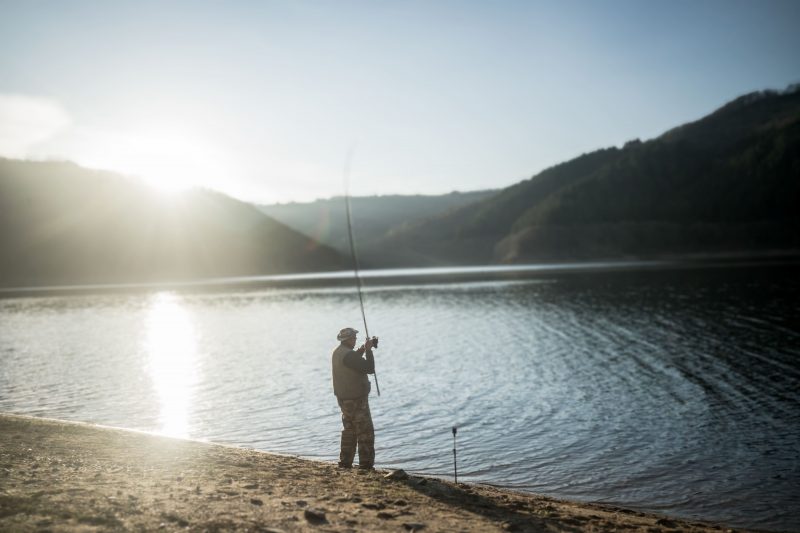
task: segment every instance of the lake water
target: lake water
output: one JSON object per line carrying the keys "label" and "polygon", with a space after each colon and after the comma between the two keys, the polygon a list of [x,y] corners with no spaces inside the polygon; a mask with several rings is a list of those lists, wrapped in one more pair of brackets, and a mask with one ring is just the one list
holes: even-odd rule
{"label": "lake water", "polygon": [[[382,338],[376,357],[381,396],[370,399],[376,430],[377,466],[448,477],[452,475],[452,426],[458,426],[459,480],[493,484],[565,498],[608,503],[682,517],[713,520],[735,526],[800,530],[800,280],[797,266],[688,269],[655,268],[645,270],[536,272],[518,271],[476,282],[438,272],[438,282],[367,279],[364,295],[370,332]],[[350,286],[264,287],[250,286],[211,291],[187,289],[0,299],[0,411],[92,422],[226,443],[332,461],[337,458],[340,420],[330,383],[330,354],[341,326],[362,327],[356,292]]]}

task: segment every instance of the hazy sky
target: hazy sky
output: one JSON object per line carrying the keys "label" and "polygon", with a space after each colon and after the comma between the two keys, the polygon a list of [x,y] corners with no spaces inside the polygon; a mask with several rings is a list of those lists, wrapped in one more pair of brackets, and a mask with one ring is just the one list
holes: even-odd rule
{"label": "hazy sky", "polygon": [[63,159],[176,184],[203,184],[252,201],[308,200],[342,193],[342,174],[348,150],[354,146],[351,194],[433,193],[507,186],[585,151],[651,137],[683,122],[696,119],[742,93],[765,88],[782,88],[800,80],[800,1],[677,1],[378,1],[84,1],[0,0],[0,156]]}

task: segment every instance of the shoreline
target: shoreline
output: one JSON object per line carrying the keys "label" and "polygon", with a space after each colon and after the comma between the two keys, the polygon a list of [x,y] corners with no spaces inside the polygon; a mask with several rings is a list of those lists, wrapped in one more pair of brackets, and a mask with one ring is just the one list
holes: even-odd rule
{"label": "shoreline", "polygon": [[0,530],[27,531],[189,530],[194,531],[428,531],[600,531],[621,530],[654,533],[670,531],[703,532],[734,530],[724,525],[646,513],[600,504],[578,503],[483,485],[457,484],[441,479],[411,475],[403,479],[387,479],[388,471],[363,472],[338,469],[335,464],[217,444],[159,436],[137,431],[19,415],[0,413]]}
{"label": "shoreline", "polygon": [[[774,251],[757,254],[692,254],[646,258],[617,258],[575,261],[552,261],[537,263],[521,263],[427,267],[408,267],[369,269],[360,271],[362,279],[389,285],[409,283],[420,284],[432,284],[436,283],[532,279],[545,277],[579,275],[590,273],[626,272],[650,272],[654,271],[749,267],[792,266],[800,265],[800,251]],[[133,294],[154,291],[178,291],[199,292],[240,291],[270,288],[293,288],[350,287],[353,282],[352,270],[183,280],[139,282],[113,282],[92,284],[21,286],[0,286],[0,299],[39,296],[45,297],[100,294]]]}

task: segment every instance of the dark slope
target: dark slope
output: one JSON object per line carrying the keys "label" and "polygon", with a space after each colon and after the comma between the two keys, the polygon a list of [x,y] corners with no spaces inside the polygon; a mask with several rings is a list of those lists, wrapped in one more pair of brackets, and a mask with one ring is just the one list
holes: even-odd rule
{"label": "dark slope", "polygon": [[336,269],[347,266],[342,256],[266,216],[253,206],[211,191],[191,190],[173,197],[165,197],[140,182],[107,172],[88,170],[66,162],[35,162],[0,159],[0,285],[5,286],[176,280]]}
{"label": "dark slope", "polygon": [[[490,197],[498,191],[476,191],[466,193],[454,192],[443,195],[389,195],[351,198],[354,232],[359,249],[364,255],[363,259],[369,263],[369,251],[374,243],[393,233],[413,225],[422,220],[445,213]],[[333,247],[346,255],[350,253],[345,210],[345,200],[342,196],[306,203],[294,203],[258,206],[263,212],[281,222],[323,243]]]}
{"label": "dark slope", "polygon": [[703,119],[672,130],[648,142],[633,141],[622,147],[596,151],[546,170],[479,203],[417,224],[385,239],[376,247],[419,264],[477,263],[621,257],[648,257],[674,254],[712,252],[751,252],[768,249],[798,249],[800,242],[797,234],[800,193],[800,92],[795,88],[782,92],[758,92],[736,99]]}
{"label": "dark slope", "polygon": [[455,264],[491,263],[495,245],[511,231],[516,221],[530,208],[560,189],[582,179],[594,169],[615,157],[618,150],[610,149],[588,154],[546,170],[537,176],[504,189],[485,200],[421,221],[404,228],[399,228],[382,241],[369,248],[368,253],[376,260],[386,257],[402,265]]}

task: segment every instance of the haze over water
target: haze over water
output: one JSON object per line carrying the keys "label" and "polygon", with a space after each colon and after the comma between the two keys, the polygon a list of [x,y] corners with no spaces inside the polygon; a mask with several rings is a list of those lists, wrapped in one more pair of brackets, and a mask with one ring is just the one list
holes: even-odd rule
{"label": "haze over water", "polygon": [[[376,357],[382,396],[371,395],[378,465],[443,476],[452,476],[452,426],[458,426],[459,480],[485,482],[561,497],[610,503],[679,516],[720,521],[735,526],[781,529],[800,529],[800,393],[797,386],[800,375],[800,285],[793,267],[781,267],[566,274],[502,280],[402,285],[368,280],[365,296],[370,332],[382,338]],[[132,428],[332,460],[338,455],[339,413],[330,385],[330,356],[338,329],[348,324],[362,330],[356,294],[350,287],[248,289],[211,292],[154,291],[149,293],[0,299],[0,410]]]}

